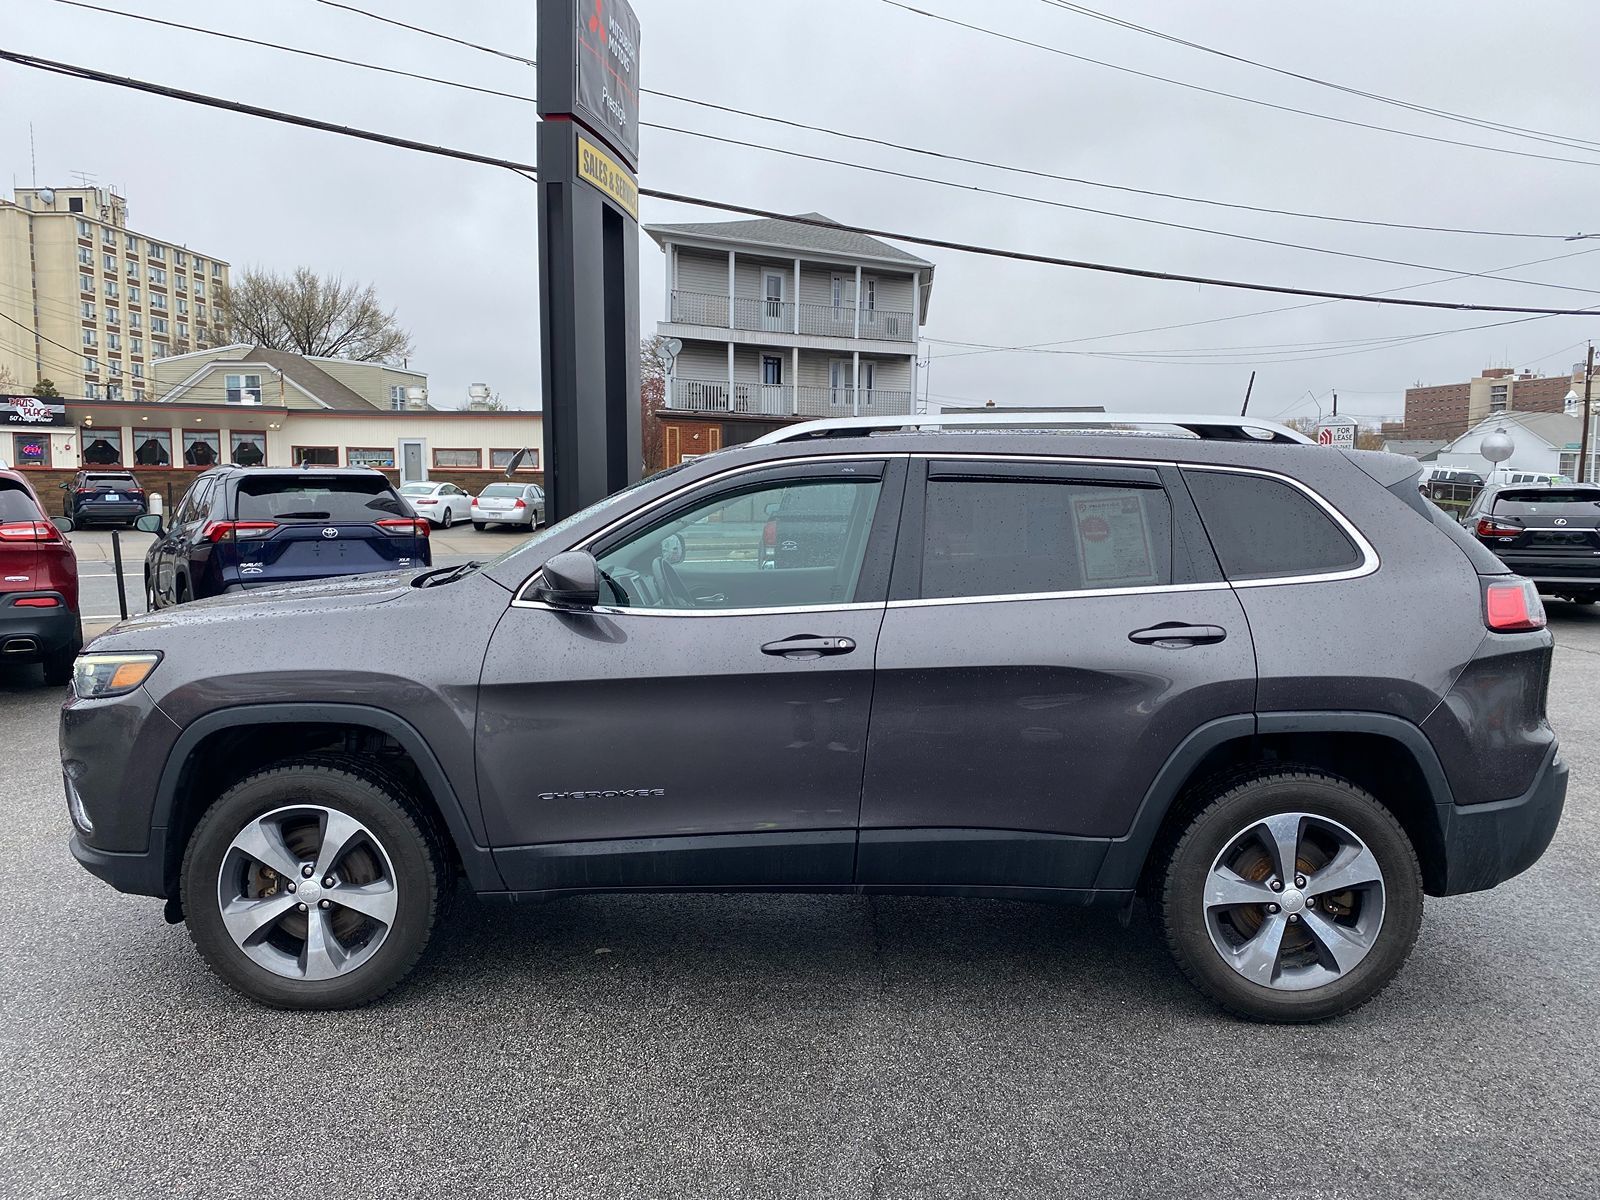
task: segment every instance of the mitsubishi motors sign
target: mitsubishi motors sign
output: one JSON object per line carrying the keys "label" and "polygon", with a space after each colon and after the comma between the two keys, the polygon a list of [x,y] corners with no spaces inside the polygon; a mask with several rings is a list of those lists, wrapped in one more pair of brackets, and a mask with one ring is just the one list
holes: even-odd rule
{"label": "mitsubishi motors sign", "polygon": [[29,395],[2,395],[0,399],[0,424],[10,427],[66,426],[68,422],[65,404],[51,403]]}

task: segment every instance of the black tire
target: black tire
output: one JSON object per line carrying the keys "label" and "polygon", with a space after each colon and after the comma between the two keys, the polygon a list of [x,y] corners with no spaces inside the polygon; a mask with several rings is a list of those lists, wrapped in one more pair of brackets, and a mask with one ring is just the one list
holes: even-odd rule
{"label": "black tire", "polygon": [[[1423,881],[1415,850],[1398,820],[1371,795],[1341,778],[1313,770],[1290,770],[1232,782],[1198,808],[1165,857],[1157,912],[1170,950],[1188,979],[1219,1006],[1238,1016],[1271,1023],[1311,1023],[1349,1012],[1368,1002],[1389,984],[1409,956],[1419,929],[1423,907]],[[1282,990],[1247,980],[1223,959],[1206,927],[1204,892],[1212,864],[1244,830],[1272,815],[1297,811],[1337,822],[1364,842],[1383,872],[1383,920],[1367,955],[1333,982],[1299,991]]]}
{"label": "black tire", "polygon": [[447,505],[443,512],[440,523],[441,528],[448,529],[452,527],[454,522],[453,508]]}
{"label": "black tire", "polygon": [[[332,758],[309,758],[276,765],[246,777],[223,794],[202,817],[187,845],[180,876],[182,906],[191,938],[210,967],[230,987],[260,1004],[283,1009],[348,1009],[370,1004],[389,992],[409,975],[425,952],[451,883],[448,865],[430,823],[396,780],[369,764]],[[246,825],[274,809],[312,804],[350,815],[373,833],[392,865],[397,898],[394,921],[370,958],[346,973],[324,980],[291,979],[274,973],[247,956],[234,941],[221,917],[217,883],[232,841]]]}
{"label": "black tire", "polygon": [[473,521],[472,524],[475,531],[482,532],[486,529],[487,523],[480,521]]}
{"label": "black tire", "polygon": [[46,685],[54,687],[65,686],[71,682],[75,658],[77,652],[75,648],[68,649],[45,657],[42,661],[43,674]]}

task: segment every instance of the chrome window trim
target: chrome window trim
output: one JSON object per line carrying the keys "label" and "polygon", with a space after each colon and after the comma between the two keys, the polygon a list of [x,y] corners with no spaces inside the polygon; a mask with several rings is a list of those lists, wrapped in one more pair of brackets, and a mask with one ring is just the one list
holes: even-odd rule
{"label": "chrome window trim", "polygon": [[[1200,583],[933,598],[881,602],[743,609],[657,609],[599,606],[583,611],[612,616],[693,617],[801,614],[805,613],[927,607],[949,605],[1213,591],[1340,581],[1373,575],[1382,565],[1377,550],[1343,513],[1313,488],[1292,476],[1261,468],[1202,463],[1173,459],[1144,459],[1046,454],[999,454],[992,452],[884,451],[785,457],[732,466],[704,479],[689,482],[650,503],[621,516],[567,549],[584,549],[621,526],[698,488],[766,468],[821,463],[910,459],[967,462],[1027,462],[1088,466],[1169,468],[1262,476],[1298,489],[1335,521],[1362,553],[1362,563],[1343,571]],[[571,612],[526,597],[541,573],[536,571],[518,588],[510,607],[559,612]],[[1139,486],[1117,480],[1107,485]]]}

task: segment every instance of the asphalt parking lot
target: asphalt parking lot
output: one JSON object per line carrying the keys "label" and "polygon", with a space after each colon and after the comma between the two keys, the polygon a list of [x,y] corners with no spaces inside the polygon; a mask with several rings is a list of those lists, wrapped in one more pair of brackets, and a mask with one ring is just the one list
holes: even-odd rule
{"label": "asphalt parking lot", "polygon": [[419,975],[381,1007],[348,1014],[281,1014],[249,1006],[205,973],[182,928],[163,924],[158,902],[114,894],[70,861],[54,746],[57,696],[21,667],[0,670],[0,1195],[29,1197],[398,1196],[1077,1197],[1591,1197],[1600,1193],[1600,883],[1600,610],[1549,605],[1558,645],[1550,708],[1573,768],[1567,813],[1551,851],[1531,871],[1491,893],[1430,902],[1417,950],[1396,984],[1363,1011],[1319,1028],[1260,1028],[1219,1015],[1181,980],[1142,912],[1124,929],[1113,916],[990,901],[727,896],[590,898],[512,910],[460,902]]}

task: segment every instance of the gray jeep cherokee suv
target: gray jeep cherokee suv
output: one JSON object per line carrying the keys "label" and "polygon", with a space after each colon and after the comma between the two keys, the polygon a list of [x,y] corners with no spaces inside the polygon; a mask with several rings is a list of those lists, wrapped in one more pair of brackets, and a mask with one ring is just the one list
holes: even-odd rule
{"label": "gray jeep cherokee suv", "polygon": [[1359,1006],[1392,979],[1415,941],[1424,898],[1489,888],[1533,864],[1554,836],[1568,775],[1544,712],[1552,643],[1536,591],[1418,494],[1414,461],[1318,447],[1263,421],[1103,417],[1118,428],[1057,433],[917,418],[917,430],[857,419],[796,426],[661,473],[561,522],[484,565],[376,575],[219,598],[121,623],[80,656],[60,732],[74,856],[120,890],[163,898],[218,975],[254,1000],[291,1009],[360,1006],[394,988],[418,962],[459,876],[484,898],[527,901],[601,891],[748,890],[969,895],[1123,907],[1148,897],[1179,966],[1200,989],[1232,1012],[1270,1021],[1315,1021]]}

